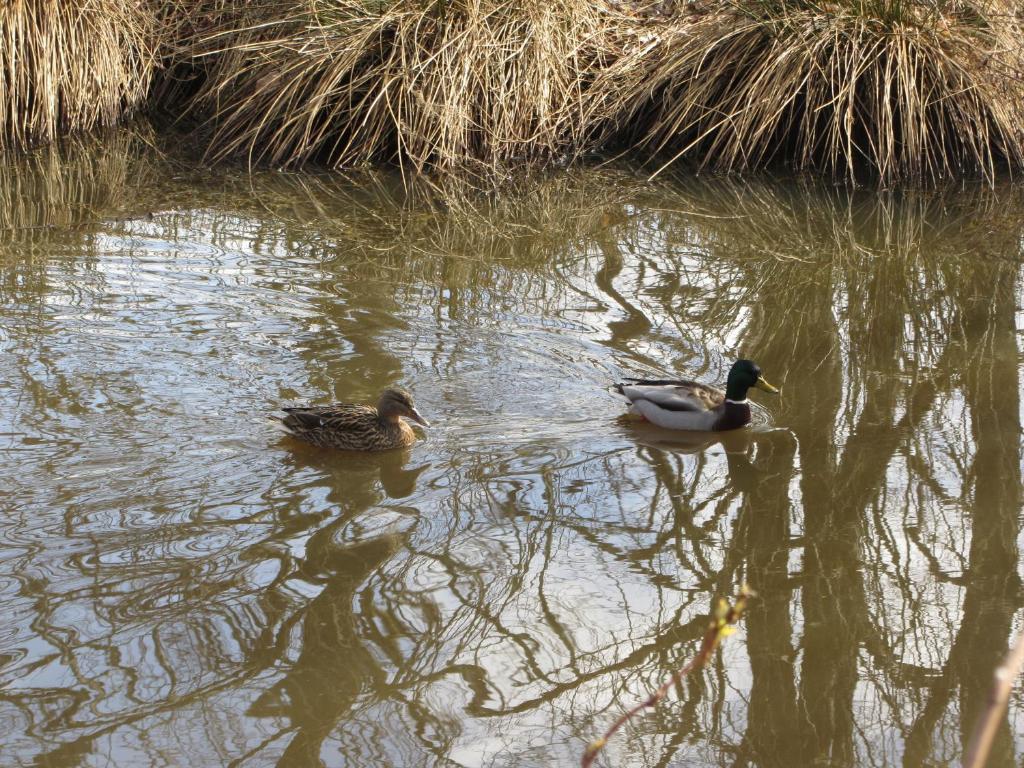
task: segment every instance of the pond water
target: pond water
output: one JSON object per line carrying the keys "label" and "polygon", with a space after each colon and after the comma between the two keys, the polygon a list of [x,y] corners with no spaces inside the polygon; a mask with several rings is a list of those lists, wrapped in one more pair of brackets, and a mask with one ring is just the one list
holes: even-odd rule
{"label": "pond water", "polygon": [[[383,177],[211,171],[159,153],[145,137],[128,133],[0,163],[0,722],[2,766],[545,766],[578,764],[585,745],[695,654],[713,602],[747,582],[761,595],[714,662],[610,740],[601,766],[943,765],[957,763],[1009,639],[1021,625],[1020,355],[1024,194],[1013,187],[916,193],[858,191],[798,180],[647,179],[630,167],[556,172],[484,200],[438,198]],[[681,375],[719,383],[736,357],[753,357],[782,395],[757,394],[757,427],[707,441],[628,423],[610,385],[624,376]],[[266,417],[284,404],[372,400],[390,383],[407,386],[433,428],[410,450],[370,456],[319,452],[288,441]],[[1015,692],[989,766],[1013,766],[1024,749],[1024,700]]]}

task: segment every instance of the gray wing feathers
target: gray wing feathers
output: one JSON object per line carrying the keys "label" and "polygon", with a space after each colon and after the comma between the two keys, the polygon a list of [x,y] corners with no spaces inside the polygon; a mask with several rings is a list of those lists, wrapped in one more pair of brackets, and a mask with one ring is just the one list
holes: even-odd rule
{"label": "gray wing feathers", "polygon": [[649,401],[666,410],[702,412],[708,410],[706,403],[692,394],[692,389],[667,385],[651,385],[639,384],[633,385],[623,384],[620,389],[621,393],[632,402],[643,400]]}

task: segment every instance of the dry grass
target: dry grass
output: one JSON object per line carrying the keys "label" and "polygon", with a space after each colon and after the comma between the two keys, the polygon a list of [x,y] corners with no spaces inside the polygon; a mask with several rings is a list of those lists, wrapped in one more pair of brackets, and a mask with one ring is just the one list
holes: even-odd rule
{"label": "dry grass", "polygon": [[621,146],[644,151],[657,169],[682,157],[714,170],[745,171],[778,162],[849,178],[934,180],[975,175],[991,178],[1003,167],[1024,167],[1024,22],[1018,0],[663,0],[647,10],[637,0],[82,0],[14,0],[0,6],[0,146],[42,143],[62,134],[114,122],[143,101],[157,61],[163,73],[150,97],[161,106],[203,118],[203,145],[212,160],[235,157],[276,166],[299,166],[312,161],[336,168],[383,162],[413,174],[461,175],[492,184],[519,170]]}
{"label": "dry grass", "polygon": [[355,166],[371,161],[392,161],[410,170],[467,171],[494,177],[510,166],[575,154],[585,147],[594,116],[588,113],[587,88],[602,63],[610,26],[594,4],[569,0],[462,0],[366,3],[355,0],[313,0],[283,4],[291,11],[257,19],[248,5],[237,19],[219,19],[220,31],[196,35],[195,59],[208,62],[208,78],[196,100],[214,126],[210,154],[216,158],[235,155],[279,165],[296,165],[315,159],[334,167]]}
{"label": "dry grass", "polygon": [[868,173],[886,182],[907,178],[934,180],[944,177],[980,174],[991,178],[1001,163],[1018,169],[1024,162],[1024,55],[1024,28],[1019,8],[1009,0],[940,3],[899,0],[855,0],[792,2],[785,0],[740,0],[706,6],[692,15],[649,25],[630,53],[602,74],[605,91],[619,93],[626,108],[620,121],[630,142],[650,150],[670,150],[671,158],[688,157],[714,170],[745,171],[782,159],[801,169],[815,169],[852,178]]}
{"label": "dry grass", "polygon": [[116,123],[145,100],[154,64],[151,48],[152,34],[149,14],[138,3],[127,0],[10,0],[0,4],[0,147],[25,147],[48,142],[60,135]]}
{"label": "dry grass", "polygon": [[999,166],[1024,166],[1023,22],[1011,0],[959,0],[946,4],[900,0],[711,0],[677,5],[670,14],[640,12],[642,4],[555,0],[440,0],[419,2],[336,0],[259,4],[209,0],[190,8],[188,53],[207,75],[194,105],[205,111],[212,129],[210,157],[239,156],[276,165],[298,165],[314,159],[338,168],[385,160],[415,172],[467,172],[492,180],[515,168],[624,144],[669,161],[686,156],[713,170],[749,170],[778,161],[849,177],[873,174],[884,182],[979,174],[992,178]]}

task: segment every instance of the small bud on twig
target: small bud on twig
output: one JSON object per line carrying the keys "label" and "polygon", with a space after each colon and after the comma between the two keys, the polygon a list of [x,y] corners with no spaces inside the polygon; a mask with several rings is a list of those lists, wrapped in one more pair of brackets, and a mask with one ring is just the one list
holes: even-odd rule
{"label": "small bud on twig", "polygon": [[744,583],[732,605],[724,599],[718,600],[696,657],[684,666],[672,674],[670,678],[641,703],[635,706],[617,719],[602,737],[590,743],[584,752],[581,763],[582,768],[589,768],[609,739],[617,730],[639,712],[647,708],[654,708],[667,694],[672,687],[693,671],[704,667],[718,646],[721,640],[735,631],[735,625],[742,617],[747,605],[748,600],[756,596],[755,592]]}

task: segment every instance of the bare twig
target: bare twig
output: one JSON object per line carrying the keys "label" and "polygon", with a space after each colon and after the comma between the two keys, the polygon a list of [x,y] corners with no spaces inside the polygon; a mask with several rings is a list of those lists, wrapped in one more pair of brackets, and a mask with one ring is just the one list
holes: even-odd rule
{"label": "bare twig", "polygon": [[1024,632],[1018,635],[1014,647],[994,673],[994,682],[990,692],[987,706],[978,719],[971,739],[968,745],[962,765],[966,768],[981,768],[986,762],[996,731],[1007,706],[1008,699],[1014,683],[1024,665]]}
{"label": "bare twig", "polygon": [[677,671],[645,700],[620,716],[605,733],[602,737],[589,744],[582,758],[582,768],[589,768],[609,739],[617,730],[642,710],[656,706],[678,682],[695,670],[703,668],[709,660],[723,638],[735,631],[735,626],[745,611],[748,599],[756,595],[747,585],[743,585],[734,603],[730,605],[726,600],[720,598],[703,639],[699,652],[692,660]]}

